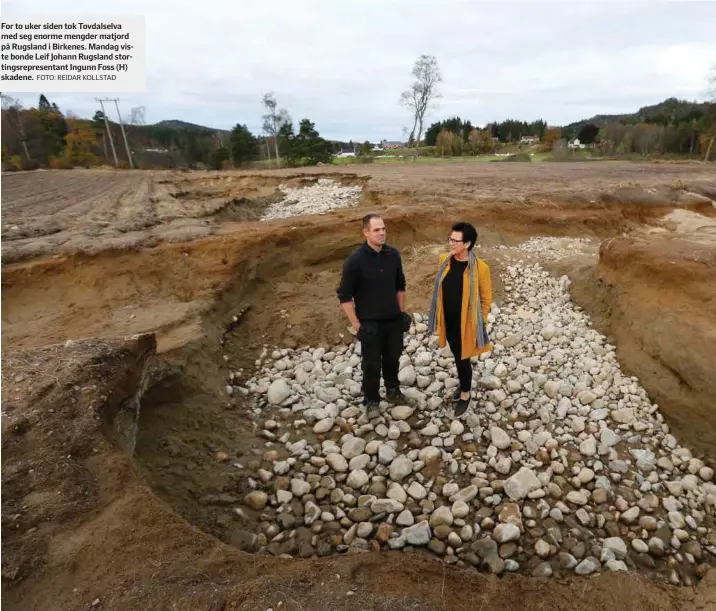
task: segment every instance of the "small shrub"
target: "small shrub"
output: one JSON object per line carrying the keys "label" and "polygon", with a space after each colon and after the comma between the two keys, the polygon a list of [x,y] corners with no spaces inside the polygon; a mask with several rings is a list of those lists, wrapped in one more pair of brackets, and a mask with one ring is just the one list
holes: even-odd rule
{"label": "small shrub", "polygon": [[6,171],[18,171],[22,170],[22,157],[19,155],[10,156],[6,163]]}
{"label": "small shrub", "polygon": [[71,165],[65,156],[51,156],[49,161],[49,165],[50,169],[56,170],[63,169],[71,169]]}

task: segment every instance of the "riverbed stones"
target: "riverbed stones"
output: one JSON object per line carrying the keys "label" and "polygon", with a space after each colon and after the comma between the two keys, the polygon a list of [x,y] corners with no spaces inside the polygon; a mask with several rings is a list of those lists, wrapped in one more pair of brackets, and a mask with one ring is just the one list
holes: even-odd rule
{"label": "riverbed stones", "polygon": [[667,576],[674,569],[681,584],[696,579],[713,556],[716,488],[712,466],[680,445],[637,380],[621,372],[614,347],[589,326],[588,318],[570,303],[567,277],[552,277],[535,262],[567,255],[584,242],[537,239],[504,251],[515,255],[500,269],[506,293],[488,314],[488,330],[494,342],[493,350],[474,359],[473,404],[464,421],[452,418],[452,395],[458,385],[453,355],[428,333],[423,313],[415,313],[400,359],[399,374],[406,405],[382,404],[369,418],[360,402],[362,376],[360,343],[348,337],[331,347],[267,348],[250,380],[231,378],[232,401],[246,401],[255,420],[257,444],[242,456],[232,447],[217,468],[228,469],[238,484],[234,519],[256,533],[255,550],[305,557],[348,550],[395,549],[423,546],[450,563],[461,561],[491,572],[519,571],[545,578],[568,571],[580,575],[648,566]]}

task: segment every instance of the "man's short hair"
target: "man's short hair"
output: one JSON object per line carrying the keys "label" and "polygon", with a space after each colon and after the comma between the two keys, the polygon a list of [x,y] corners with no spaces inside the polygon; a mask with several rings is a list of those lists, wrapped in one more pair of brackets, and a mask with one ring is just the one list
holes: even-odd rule
{"label": "man's short hair", "polygon": [[362,220],[362,225],[363,229],[368,229],[373,218],[374,219],[378,219],[382,218],[378,215],[376,214],[369,214],[365,216],[364,216]]}
{"label": "man's short hair", "polygon": [[452,229],[453,232],[461,232],[463,237],[463,242],[471,242],[469,249],[470,250],[474,247],[477,241],[478,235],[476,228],[471,224],[467,222],[457,222],[453,224]]}

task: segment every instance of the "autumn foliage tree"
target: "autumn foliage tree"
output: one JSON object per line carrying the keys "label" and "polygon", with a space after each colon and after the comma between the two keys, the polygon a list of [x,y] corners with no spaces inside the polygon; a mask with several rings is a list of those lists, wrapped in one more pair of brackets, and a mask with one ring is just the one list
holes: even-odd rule
{"label": "autumn foliage tree", "polygon": [[473,128],[468,135],[468,148],[473,155],[476,153],[478,144],[479,133],[477,129]]}
{"label": "autumn foliage tree", "polygon": [[452,147],[454,136],[451,132],[444,128],[438,135],[436,140],[435,149],[435,154],[441,156],[445,156],[446,152],[449,156],[452,151]]}
{"label": "autumn foliage tree", "polygon": [[98,159],[93,150],[97,145],[96,131],[91,122],[70,118],[67,122],[68,131],[65,137],[65,157],[70,166],[81,166],[88,167],[97,163]]}
{"label": "autumn foliage tree", "polygon": [[555,127],[549,127],[545,132],[543,139],[543,143],[542,150],[548,152],[552,150],[554,143],[560,140],[562,136],[561,128]]}
{"label": "autumn foliage tree", "polygon": [[92,150],[97,146],[97,139],[94,128],[90,122],[86,121],[79,121],[76,119],[67,119],[67,126],[68,130],[65,139],[65,157],[71,166],[81,166],[88,167],[97,163],[97,157]]}
{"label": "autumn foliage tree", "polygon": [[494,152],[495,146],[491,130],[487,129],[484,129],[479,131],[477,138],[476,149],[479,154],[489,154]]}

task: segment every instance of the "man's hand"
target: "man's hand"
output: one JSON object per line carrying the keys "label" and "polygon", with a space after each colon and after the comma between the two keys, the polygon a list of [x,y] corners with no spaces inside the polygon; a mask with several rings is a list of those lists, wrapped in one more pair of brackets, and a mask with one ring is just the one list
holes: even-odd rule
{"label": "man's hand", "polygon": [[353,327],[357,334],[360,327],[360,322],[356,315],[353,302],[349,301],[340,304],[349,321]]}

